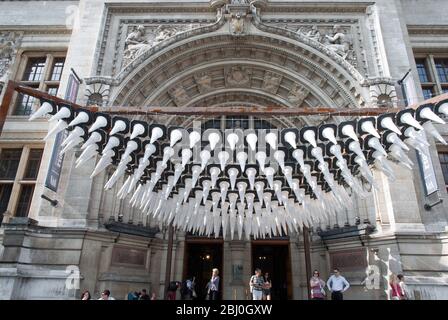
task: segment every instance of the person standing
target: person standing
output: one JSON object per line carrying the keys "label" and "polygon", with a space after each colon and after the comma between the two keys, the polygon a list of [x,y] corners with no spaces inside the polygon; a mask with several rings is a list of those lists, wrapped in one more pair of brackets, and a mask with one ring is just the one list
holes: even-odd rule
{"label": "person standing", "polygon": [[256,270],[255,268],[255,275],[252,276],[250,280],[250,286],[253,300],[262,300],[263,294],[264,280],[262,276],[261,275],[261,271],[258,267]]}
{"label": "person standing", "polygon": [[167,294],[167,299],[170,300],[176,300],[176,292],[179,286],[178,282],[176,281],[171,281],[168,287]]}
{"label": "person standing", "polygon": [[207,289],[208,299],[211,300],[218,300],[219,286],[219,280],[220,282],[219,274],[219,270],[216,268],[215,267],[212,271],[212,276],[210,280],[207,285]]}
{"label": "person standing", "polygon": [[313,275],[310,280],[311,295],[311,299],[316,300],[324,300],[326,296],[325,289],[325,282],[320,278],[320,274],[318,270],[314,270]]}
{"label": "person standing", "polygon": [[263,297],[263,300],[271,300],[271,295],[272,281],[268,272],[265,272],[264,279]]}
{"label": "person standing", "polygon": [[341,275],[339,270],[338,268],[334,268],[333,275],[328,279],[327,284],[328,287],[331,292],[331,299],[334,300],[343,300],[343,293],[349,289],[350,285],[346,279]]}
{"label": "person standing", "polygon": [[394,273],[392,273],[389,278],[389,284],[391,289],[391,293],[390,294],[391,300],[401,300],[403,295],[401,289],[398,278]]}
{"label": "person standing", "polygon": [[87,290],[85,290],[81,295],[81,300],[91,300],[91,296],[89,291]]}
{"label": "person standing", "polygon": [[142,289],[141,293],[138,299],[139,300],[150,300],[150,298],[148,294],[147,293],[146,289]]}
{"label": "person standing", "polygon": [[411,291],[409,289],[404,279],[404,275],[400,274],[397,275],[399,281],[399,285],[401,290],[403,300],[410,300],[412,297]]}
{"label": "person standing", "polygon": [[110,291],[107,289],[105,290],[101,293],[101,298],[97,299],[100,300],[114,300],[116,299],[110,296]]}

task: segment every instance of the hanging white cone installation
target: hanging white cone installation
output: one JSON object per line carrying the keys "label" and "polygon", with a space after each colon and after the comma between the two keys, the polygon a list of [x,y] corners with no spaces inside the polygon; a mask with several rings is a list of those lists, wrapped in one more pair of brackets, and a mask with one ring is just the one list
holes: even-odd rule
{"label": "hanging white cone installation", "polygon": [[363,199],[372,188],[378,188],[371,168],[382,171],[392,183],[395,178],[393,163],[412,170],[415,166],[408,155],[411,147],[428,157],[429,135],[443,144],[447,143],[436,127],[445,124],[444,116],[448,116],[448,102],[422,105],[415,110],[407,109],[374,117],[367,117],[345,121],[339,124],[326,123],[316,127],[252,130],[231,129],[221,130],[211,129],[203,133],[197,129],[173,127],[126,118],[43,101],[40,108],[29,118],[33,120],[48,115],[53,123],[47,139],[66,129],[71,131],[62,143],[62,154],[74,148],[82,151],[76,162],[77,168],[90,161],[97,160],[90,177],[95,178],[109,167],[115,168],[104,187],[107,191],[117,184],[117,197],[130,199],[130,205],[162,225],[171,223],[178,229],[202,235],[229,238],[263,239],[267,237],[284,235],[307,228],[332,224],[337,214],[342,214],[352,206],[351,193]]}
{"label": "hanging white cone installation", "polygon": [[246,140],[251,150],[254,152],[256,151],[256,146],[258,139],[257,135],[255,133],[251,133],[247,135]]}
{"label": "hanging white cone installation", "polygon": [[30,121],[34,121],[35,120],[51,113],[55,110],[55,106],[54,108],[53,105],[48,102],[43,102],[38,110],[32,114],[28,120]]}

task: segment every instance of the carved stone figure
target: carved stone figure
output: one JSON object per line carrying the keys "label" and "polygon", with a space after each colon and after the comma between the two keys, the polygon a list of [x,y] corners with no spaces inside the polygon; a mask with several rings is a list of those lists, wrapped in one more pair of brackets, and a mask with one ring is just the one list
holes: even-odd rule
{"label": "carved stone figure", "polygon": [[230,23],[231,30],[232,34],[236,35],[240,35],[244,34],[245,21],[245,16],[246,15],[239,12],[237,13],[232,15],[232,19]]}
{"label": "carved stone figure", "polygon": [[153,31],[147,34],[145,27],[142,25],[140,25],[133,31],[128,35],[125,41],[126,46],[123,57],[124,62],[123,65],[124,66],[134,59],[142,54],[151,48],[165,40],[181,32],[195,28],[198,25],[194,24],[179,27],[166,26],[160,25]]}
{"label": "carved stone figure", "polygon": [[281,81],[281,76],[275,74],[271,72],[266,72],[265,75],[262,86],[263,87],[261,88],[270,93],[275,94],[277,91]]}
{"label": "carved stone figure", "polygon": [[172,98],[177,106],[181,106],[184,105],[190,101],[190,97],[186,91],[182,86],[178,86],[169,90],[169,93]]}
{"label": "carved stone figure", "polygon": [[146,35],[145,27],[143,25],[139,25],[135,30],[128,35],[125,41],[126,47],[124,54],[124,60],[128,61],[132,60],[150,48],[152,46],[148,42]]}
{"label": "carved stone figure", "polygon": [[296,84],[291,88],[291,89],[288,95],[288,100],[293,104],[297,106],[300,106],[304,100],[308,95],[310,93],[307,89]]}
{"label": "carved stone figure", "polygon": [[17,52],[17,48],[19,47],[21,39],[21,34],[13,32],[0,32],[0,86],[5,83],[10,74],[10,67],[14,60],[15,56]]}
{"label": "carved stone figure", "polygon": [[299,33],[308,38],[315,41],[320,42],[321,40],[321,34],[317,26],[315,25],[313,25],[308,31],[306,30],[302,27],[297,30],[297,33]]}
{"label": "carved stone figure", "polygon": [[209,74],[203,73],[201,74],[195,75],[195,80],[198,86],[198,88],[201,93],[205,93],[212,90],[212,79]]}
{"label": "carved stone figure", "polygon": [[245,86],[249,85],[250,81],[250,75],[249,71],[244,68],[240,66],[234,66],[227,72],[226,77],[226,84],[229,86]]}
{"label": "carved stone figure", "polygon": [[333,28],[333,35],[325,35],[326,45],[329,49],[343,57],[343,59],[346,59],[350,48],[350,44],[340,25],[335,25]]}

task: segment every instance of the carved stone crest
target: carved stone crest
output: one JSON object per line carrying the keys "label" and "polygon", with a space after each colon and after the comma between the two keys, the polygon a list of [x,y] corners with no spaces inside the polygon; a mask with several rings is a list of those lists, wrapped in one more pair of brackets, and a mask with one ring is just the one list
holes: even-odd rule
{"label": "carved stone crest", "polygon": [[169,94],[172,98],[175,104],[180,107],[181,106],[186,104],[190,101],[190,97],[186,91],[183,87],[179,85],[169,90]]}
{"label": "carved stone crest", "polygon": [[282,77],[271,72],[267,71],[265,74],[262,86],[262,89],[270,93],[275,94],[276,94],[277,91],[281,81]]}
{"label": "carved stone crest", "polygon": [[237,86],[241,86],[246,87],[250,85],[250,77],[251,73],[250,70],[245,68],[246,67],[238,66],[232,66],[226,73],[226,86],[234,87]]}

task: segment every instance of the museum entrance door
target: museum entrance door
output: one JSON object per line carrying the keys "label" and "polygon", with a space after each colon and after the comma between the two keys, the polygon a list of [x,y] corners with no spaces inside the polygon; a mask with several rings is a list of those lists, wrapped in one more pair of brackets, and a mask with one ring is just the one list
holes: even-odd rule
{"label": "museum entrance door", "polygon": [[268,272],[271,278],[272,283],[271,296],[272,300],[283,300],[292,299],[292,281],[289,240],[256,240],[252,242],[252,274],[256,268],[261,268],[263,275]]}
{"label": "museum entrance door", "polygon": [[209,280],[210,280],[213,268],[218,268],[220,279],[219,298],[222,299],[223,270],[222,266],[223,260],[223,242],[220,240],[201,240],[187,240],[185,248],[184,280],[186,279],[195,277],[195,289],[198,300],[205,300],[207,292],[206,287]]}

